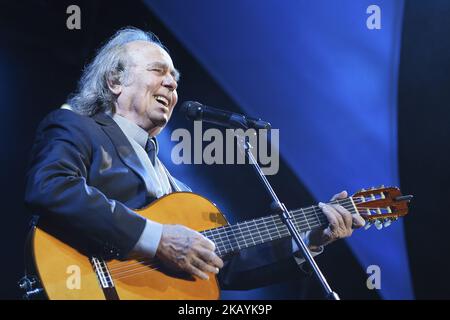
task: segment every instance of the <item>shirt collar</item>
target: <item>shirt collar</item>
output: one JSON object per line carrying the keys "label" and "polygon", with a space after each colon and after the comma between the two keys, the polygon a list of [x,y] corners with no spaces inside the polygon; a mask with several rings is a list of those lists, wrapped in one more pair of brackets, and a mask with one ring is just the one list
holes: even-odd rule
{"label": "shirt collar", "polygon": [[115,113],[112,117],[113,119],[118,125],[127,137],[132,139],[138,143],[141,147],[145,149],[149,136],[147,132],[143,129],[131,121]]}

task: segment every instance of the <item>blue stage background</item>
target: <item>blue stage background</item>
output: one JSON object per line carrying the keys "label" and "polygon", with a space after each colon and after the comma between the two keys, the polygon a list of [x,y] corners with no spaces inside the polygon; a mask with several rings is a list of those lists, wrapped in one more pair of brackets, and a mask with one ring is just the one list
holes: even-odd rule
{"label": "blue stage background", "polygon": [[[161,1],[147,0],[146,3],[237,104],[250,115],[260,117],[271,122],[274,128],[280,128],[280,152],[282,157],[318,201],[325,201],[333,194],[343,189],[353,193],[364,187],[384,185],[399,186],[397,150],[397,87],[403,7],[403,1],[376,1],[381,10],[381,30],[369,30],[365,24],[369,14],[365,11],[374,1],[282,1],[248,1],[189,1]],[[410,299],[414,297],[412,289],[402,221],[380,232],[373,227],[366,232],[357,232],[348,242],[364,270],[371,265],[379,265],[382,273],[382,297],[388,299]],[[212,199],[220,197],[207,179],[199,179],[192,169],[181,169],[173,166],[172,170],[182,174],[186,182]],[[245,293],[245,297],[264,297],[264,288]],[[242,298],[242,292],[224,292],[224,298]],[[170,138],[166,130],[161,143],[170,144]],[[171,148],[161,148],[167,152],[161,156],[169,160]],[[218,202],[228,212],[227,204]]]}

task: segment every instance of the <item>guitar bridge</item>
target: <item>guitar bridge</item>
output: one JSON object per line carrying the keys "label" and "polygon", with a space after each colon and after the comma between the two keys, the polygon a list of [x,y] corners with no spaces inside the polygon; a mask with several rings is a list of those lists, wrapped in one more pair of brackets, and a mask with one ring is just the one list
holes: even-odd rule
{"label": "guitar bridge", "polygon": [[114,283],[106,263],[103,259],[99,259],[95,257],[91,257],[91,263],[93,267],[99,281],[99,283],[103,289],[108,288],[114,288]]}

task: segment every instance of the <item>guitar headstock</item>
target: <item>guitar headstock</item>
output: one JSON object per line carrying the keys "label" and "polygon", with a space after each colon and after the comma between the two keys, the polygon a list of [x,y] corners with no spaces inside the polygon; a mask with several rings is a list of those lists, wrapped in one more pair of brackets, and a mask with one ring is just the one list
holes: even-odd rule
{"label": "guitar headstock", "polygon": [[399,188],[393,187],[386,187],[382,186],[377,188],[372,188],[367,190],[363,189],[355,193],[352,197],[354,203],[359,213],[366,221],[365,229],[367,229],[373,224],[378,229],[389,226],[391,222],[396,220],[400,217],[405,216],[408,212],[408,204],[413,197],[412,195],[403,196]]}

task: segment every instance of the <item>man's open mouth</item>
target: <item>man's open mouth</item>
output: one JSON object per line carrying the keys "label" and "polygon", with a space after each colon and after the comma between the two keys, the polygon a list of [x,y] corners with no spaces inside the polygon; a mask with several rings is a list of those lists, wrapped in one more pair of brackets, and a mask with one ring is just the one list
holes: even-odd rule
{"label": "man's open mouth", "polygon": [[166,107],[169,105],[169,100],[165,97],[160,95],[156,95],[154,96],[155,100],[156,100],[161,104]]}

